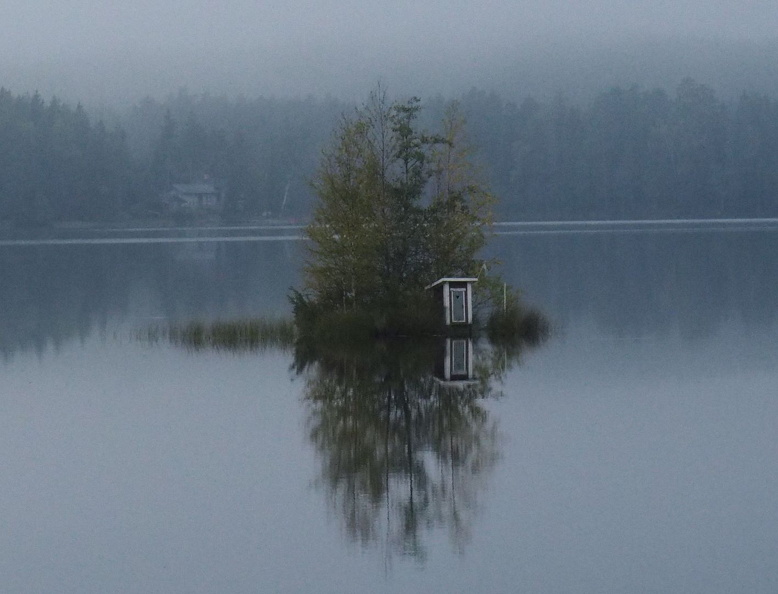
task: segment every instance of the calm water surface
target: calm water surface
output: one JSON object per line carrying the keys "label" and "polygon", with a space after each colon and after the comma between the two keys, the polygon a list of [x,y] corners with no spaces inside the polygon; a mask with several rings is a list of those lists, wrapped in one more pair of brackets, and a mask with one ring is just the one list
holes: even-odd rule
{"label": "calm water surface", "polygon": [[274,351],[243,353],[194,351],[137,339],[137,331],[165,322],[288,314],[287,289],[297,283],[302,247],[295,230],[221,229],[167,233],[132,230],[36,238],[5,238],[0,245],[0,567],[0,592],[290,592],[776,592],[778,585],[778,231],[750,225],[711,229],[691,224],[672,228],[541,229],[496,237],[492,250],[505,264],[506,276],[555,323],[554,337],[511,363],[478,350],[482,383],[454,389],[432,378],[438,350],[364,353],[357,359]]}

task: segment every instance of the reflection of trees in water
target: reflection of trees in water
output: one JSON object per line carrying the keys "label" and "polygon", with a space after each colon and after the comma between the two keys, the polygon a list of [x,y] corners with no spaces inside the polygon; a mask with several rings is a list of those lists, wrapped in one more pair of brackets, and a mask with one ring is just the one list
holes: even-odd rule
{"label": "reflection of trees in water", "polygon": [[740,231],[730,232],[660,232],[544,235],[497,238],[494,245],[497,256],[504,262],[508,279],[516,279],[516,285],[532,288],[532,297],[542,303],[547,311],[557,312],[557,321],[593,319],[600,329],[616,336],[643,337],[677,333],[688,340],[715,334],[724,322],[734,320],[756,327],[774,324],[778,315],[775,297],[778,292],[778,234],[774,231]]}
{"label": "reflection of trees in water", "polygon": [[118,261],[115,250],[96,250],[91,246],[69,246],[64,249],[44,247],[5,248],[0,253],[0,353],[7,360],[18,350],[33,350],[40,355],[50,346],[57,349],[67,341],[75,339],[85,340],[95,327],[102,331],[106,328],[109,319],[126,311],[127,293],[125,277],[116,273]]}
{"label": "reflection of trees in water", "polygon": [[351,540],[364,544],[383,542],[388,553],[398,551],[424,560],[424,533],[446,527],[455,548],[461,549],[468,540],[478,498],[499,456],[497,425],[483,405],[485,399],[499,395],[494,386],[527,348],[537,347],[548,337],[546,320],[534,311],[538,324],[526,326],[524,333],[501,338],[501,342],[475,349],[471,337],[432,338],[428,341],[316,342],[304,335],[287,332],[284,324],[259,324],[257,341],[245,339],[251,333],[244,323],[171,327],[165,336],[175,345],[200,351],[205,349],[256,350],[294,346],[294,369],[306,378],[305,402],[307,406],[309,436],[323,464],[319,480]]}
{"label": "reflection of trees in water", "polygon": [[499,456],[497,424],[484,406],[484,400],[495,395],[493,385],[502,370],[492,366],[489,351],[481,351],[478,365],[480,380],[458,384],[440,381],[431,374],[440,350],[431,345],[383,344],[366,352],[297,356],[298,371],[307,374],[306,395],[309,435],[323,463],[320,481],[349,538],[362,544],[382,543],[390,552],[400,552],[424,559],[424,534],[445,527],[455,548],[460,549],[468,542],[479,496],[486,488],[486,483]]}
{"label": "reflection of trees in water", "polygon": [[30,246],[0,247],[0,359],[10,359],[18,351],[33,351],[41,355],[49,348],[57,348],[73,340],[84,340],[95,332],[102,332],[113,322],[136,318],[163,317],[170,320],[211,319],[281,310],[287,307],[286,292],[295,279],[296,244],[291,248],[283,242],[229,243],[178,243],[170,244]]}
{"label": "reflection of trees in water", "polygon": [[[648,336],[679,332],[689,338],[715,333],[723,322],[734,319],[754,328],[776,324],[778,284],[778,233],[740,231],[729,233],[642,233],[587,235],[552,235],[497,238],[493,248],[504,264],[508,278],[529,291],[533,300],[558,316],[557,320],[592,318],[602,330],[620,336]],[[10,358],[19,350],[41,352],[73,340],[82,340],[116,321],[138,316],[158,316],[174,321],[253,315],[285,310],[287,287],[295,284],[299,244],[276,242],[239,243],[209,244],[205,252],[194,250],[190,244],[29,246],[0,248],[0,358]]]}

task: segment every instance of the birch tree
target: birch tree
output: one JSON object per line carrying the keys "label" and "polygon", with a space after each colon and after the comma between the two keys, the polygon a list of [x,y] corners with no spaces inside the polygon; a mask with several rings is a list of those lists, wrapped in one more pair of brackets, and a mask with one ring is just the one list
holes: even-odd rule
{"label": "birch tree", "polygon": [[368,101],[349,117],[344,117],[328,149],[324,152],[313,184],[318,198],[311,223],[305,232],[310,240],[305,270],[305,288],[310,299],[321,306],[374,312],[412,307],[424,293],[424,287],[442,275],[476,275],[484,263],[478,258],[491,222],[491,195],[479,182],[464,140],[464,124],[454,105],[448,110],[439,133],[429,134],[419,129],[417,120],[421,105],[416,98],[403,102],[388,102],[385,92],[379,89],[371,93]]}

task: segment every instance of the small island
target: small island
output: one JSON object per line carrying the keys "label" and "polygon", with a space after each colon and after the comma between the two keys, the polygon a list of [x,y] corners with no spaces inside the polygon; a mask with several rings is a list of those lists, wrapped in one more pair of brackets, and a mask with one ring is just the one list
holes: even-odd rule
{"label": "small island", "polygon": [[239,350],[278,348],[307,352],[348,351],[370,348],[375,341],[400,338],[424,341],[436,337],[485,338],[505,352],[517,353],[526,345],[537,345],[550,334],[549,322],[542,313],[522,304],[517,290],[510,287],[495,271],[500,263],[481,254],[492,231],[494,196],[481,178],[465,136],[465,123],[456,102],[448,105],[438,131],[428,132],[419,128],[420,99],[390,102],[380,86],[371,93],[366,103],[342,119],[323,155],[312,184],[317,199],[311,222],[305,227],[306,247],[302,287],[289,289],[294,319],[245,319],[211,323],[195,322],[150,330],[142,336],[153,341],[163,337],[174,343],[196,349],[209,348]]}
{"label": "small island", "polygon": [[305,234],[309,240],[302,290],[291,290],[296,325],[301,335],[318,340],[435,335],[454,331],[486,329],[491,337],[516,338],[531,328],[535,332],[548,331],[540,315],[521,308],[517,293],[492,272],[497,262],[486,260],[481,255],[491,229],[495,198],[482,181],[465,138],[464,120],[455,102],[448,106],[438,131],[430,133],[420,129],[418,122],[421,105],[418,98],[392,102],[380,87],[371,93],[367,102],[350,116],[344,116],[321,160],[313,184],[318,201]]}

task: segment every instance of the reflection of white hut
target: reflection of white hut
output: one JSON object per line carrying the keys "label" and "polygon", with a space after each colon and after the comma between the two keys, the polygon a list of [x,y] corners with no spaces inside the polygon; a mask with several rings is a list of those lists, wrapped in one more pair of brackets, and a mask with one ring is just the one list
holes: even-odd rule
{"label": "reflection of white hut", "polygon": [[444,322],[446,326],[470,326],[473,322],[473,312],[472,308],[473,296],[473,283],[477,282],[478,278],[462,277],[443,277],[425,288],[435,292],[439,303],[442,303],[443,308]]}
{"label": "reflection of white hut", "polygon": [[445,338],[444,347],[436,362],[435,377],[441,384],[456,387],[469,385],[475,383],[474,364],[474,350],[472,338]]}

